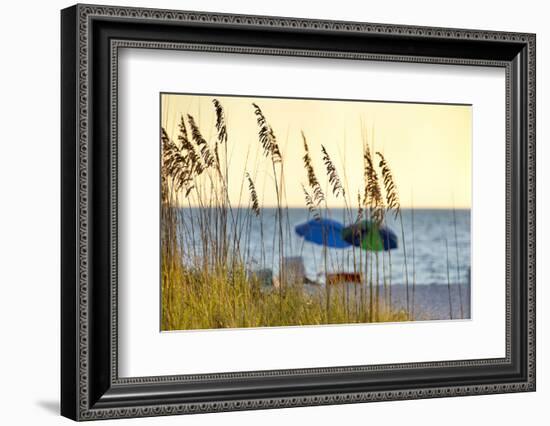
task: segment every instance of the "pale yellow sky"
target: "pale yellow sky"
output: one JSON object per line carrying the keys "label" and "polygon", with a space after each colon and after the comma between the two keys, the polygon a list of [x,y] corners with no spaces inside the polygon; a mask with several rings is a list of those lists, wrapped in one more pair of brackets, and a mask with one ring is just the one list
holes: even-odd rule
{"label": "pale yellow sky", "polygon": [[363,188],[363,169],[362,146],[365,134],[373,150],[382,152],[391,167],[398,190],[402,208],[471,208],[472,107],[463,105],[422,104],[242,97],[162,94],[161,99],[161,124],[172,138],[176,139],[180,114],[193,115],[204,137],[213,144],[215,140],[215,113],[211,99],[218,98],[225,110],[228,134],[229,194],[233,206],[248,205],[248,194],[241,187],[244,171],[248,171],[253,177],[260,200],[265,208],[276,204],[271,161],[263,155],[262,147],[258,139],[258,129],[252,101],[259,105],[275,133],[283,156],[286,202],[289,207],[301,207],[305,205],[301,184],[308,183],[302,160],[304,153],[301,131],[306,135],[316,174],[326,194],[329,207],[345,206],[343,200],[335,198],[328,190],[328,180],[322,159],[321,145],[325,146],[355,207],[358,189]]}

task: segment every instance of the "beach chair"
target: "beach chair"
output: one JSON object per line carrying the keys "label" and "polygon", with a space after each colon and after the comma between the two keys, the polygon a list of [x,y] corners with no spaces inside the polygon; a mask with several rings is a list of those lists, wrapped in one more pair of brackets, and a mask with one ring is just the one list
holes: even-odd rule
{"label": "beach chair", "polygon": [[300,256],[293,256],[289,257],[283,257],[282,267],[284,272],[285,278],[286,283],[291,285],[294,284],[303,284],[305,281],[305,268],[303,258]]}
{"label": "beach chair", "polygon": [[331,273],[327,274],[327,282],[329,285],[346,284],[361,284],[361,273],[339,272]]}
{"label": "beach chair", "polygon": [[263,287],[269,287],[273,285],[273,274],[272,270],[268,268],[253,270],[249,270],[247,273],[248,277],[253,279],[257,282]]}

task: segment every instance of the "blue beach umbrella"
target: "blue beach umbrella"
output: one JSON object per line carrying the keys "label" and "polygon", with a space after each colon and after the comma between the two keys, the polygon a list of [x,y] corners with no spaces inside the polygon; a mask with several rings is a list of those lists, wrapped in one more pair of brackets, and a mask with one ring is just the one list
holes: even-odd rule
{"label": "blue beach umbrella", "polygon": [[376,226],[372,221],[366,220],[362,220],[362,221],[344,228],[341,235],[344,240],[349,243],[366,250],[373,251],[386,251],[398,248],[398,240],[396,235],[390,228],[383,226]]}
{"label": "blue beach umbrella", "polygon": [[340,223],[334,220],[328,219],[313,219],[305,223],[296,226],[295,229],[296,234],[304,238],[305,240],[316,244],[334,248],[345,248],[350,246],[351,244],[343,239],[342,238],[342,233],[344,226]]}

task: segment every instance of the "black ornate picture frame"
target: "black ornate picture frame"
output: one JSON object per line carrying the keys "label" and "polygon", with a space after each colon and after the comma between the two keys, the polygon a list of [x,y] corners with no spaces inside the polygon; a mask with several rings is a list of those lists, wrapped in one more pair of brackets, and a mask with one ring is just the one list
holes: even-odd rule
{"label": "black ornate picture frame", "polygon": [[[61,12],[62,83],[61,158],[62,224],[61,341],[61,414],[75,420],[85,420],[256,409],[530,391],[535,391],[535,34],[298,19],[86,5],[76,5]],[[328,366],[321,368],[172,376],[120,378],[118,374],[117,277],[117,124],[118,50],[123,47],[305,56],[327,58],[501,67],[506,71],[506,230],[506,356],[502,358],[419,363],[352,366]]]}

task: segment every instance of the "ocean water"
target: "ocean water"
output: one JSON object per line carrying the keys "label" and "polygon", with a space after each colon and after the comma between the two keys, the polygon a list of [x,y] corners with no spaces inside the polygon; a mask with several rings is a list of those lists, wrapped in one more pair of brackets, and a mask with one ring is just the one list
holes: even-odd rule
{"label": "ocean water", "polygon": [[[378,271],[394,284],[405,284],[407,271],[409,284],[415,281],[416,285],[448,285],[467,284],[469,280],[470,258],[470,209],[460,209],[454,210],[434,209],[402,209],[404,240],[399,219],[395,219],[393,214],[387,214],[385,224],[398,236],[398,249],[378,253]],[[279,272],[279,229],[276,209],[264,208],[259,218],[252,215],[249,209],[234,209],[228,217],[230,241],[239,241],[230,247],[230,251],[238,251],[245,260],[248,270],[270,270],[275,278]],[[323,284],[326,264],[327,272],[358,272],[359,256],[364,269],[365,252],[357,248],[329,248],[324,250],[322,246],[308,242],[294,232],[294,227],[312,218],[307,209],[290,208],[283,210],[283,258],[302,258],[306,276],[311,280]],[[197,218],[200,212],[197,208],[181,208],[183,242],[188,249],[185,255],[187,261],[192,262],[194,257],[200,256],[202,245],[197,228]],[[352,224],[357,215],[356,211],[348,212],[342,209],[330,209],[322,214],[346,225]],[[376,265],[376,257],[369,254],[368,261]]]}

